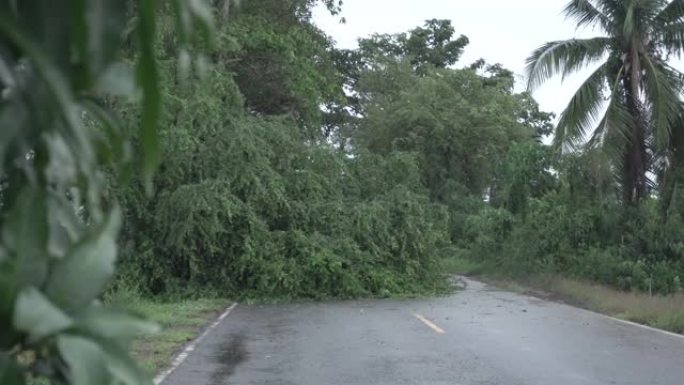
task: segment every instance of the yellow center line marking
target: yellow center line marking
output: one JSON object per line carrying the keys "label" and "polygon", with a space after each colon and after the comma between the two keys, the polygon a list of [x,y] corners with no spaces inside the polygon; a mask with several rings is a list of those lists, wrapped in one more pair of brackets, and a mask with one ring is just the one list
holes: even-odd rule
{"label": "yellow center line marking", "polygon": [[414,312],[414,316],[419,320],[438,334],[443,334],[446,332],[445,331],[428,319],[421,315]]}

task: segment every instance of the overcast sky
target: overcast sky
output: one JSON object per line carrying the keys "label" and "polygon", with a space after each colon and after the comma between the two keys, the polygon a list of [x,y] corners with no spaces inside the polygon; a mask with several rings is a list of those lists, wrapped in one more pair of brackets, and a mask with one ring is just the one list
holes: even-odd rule
{"label": "overcast sky", "polygon": [[[423,24],[426,19],[451,19],[458,35],[465,34],[471,41],[458,65],[467,66],[481,57],[490,63],[499,63],[519,74],[518,85],[522,90],[525,60],[533,50],[548,41],[578,37],[596,36],[597,32],[590,29],[577,31],[572,20],[566,20],[561,11],[569,0],[344,0],[342,16],[346,18],[346,24],[341,24],[338,17],[333,17],[323,8],[317,8],[314,14],[315,23],[333,38],[341,48],[355,48],[357,39],[376,33],[392,33],[403,32]],[[560,113],[583,80],[589,75],[590,70],[561,82],[560,79],[554,79],[534,93],[543,110]]]}

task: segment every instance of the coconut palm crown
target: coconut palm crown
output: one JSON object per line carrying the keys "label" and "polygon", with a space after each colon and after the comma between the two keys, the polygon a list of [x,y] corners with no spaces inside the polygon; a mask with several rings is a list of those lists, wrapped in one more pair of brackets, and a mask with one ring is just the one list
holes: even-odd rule
{"label": "coconut palm crown", "polygon": [[660,154],[668,149],[675,119],[680,109],[679,96],[682,85],[682,74],[668,64],[668,58],[680,56],[684,50],[684,0],[573,0],[565,7],[564,14],[577,22],[578,28],[591,27],[602,32],[600,36],[584,39],[571,39],[546,43],[533,52],[527,61],[528,87],[532,90],[557,74],[564,78],[587,67],[599,66],[579,88],[560,117],[554,136],[554,144],[560,149],[600,146],[610,150],[624,200],[630,203],[639,202],[648,192],[649,181],[647,176]]}

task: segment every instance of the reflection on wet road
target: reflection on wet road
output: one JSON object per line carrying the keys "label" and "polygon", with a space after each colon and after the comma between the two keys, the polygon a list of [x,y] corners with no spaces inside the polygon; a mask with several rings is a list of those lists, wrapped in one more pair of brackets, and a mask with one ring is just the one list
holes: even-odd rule
{"label": "reflection on wet road", "polygon": [[240,305],[200,343],[186,361],[165,380],[164,385],[358,385],[366,384],[513,385],[567,385],[572,384],[603,385],[679,385],[684,383],[684,338],[621,323],[603,316],[567,306],[490,288],[470,279],[465,290],[448,297],[425,300],[372,300],[284,305],[252,306]]}

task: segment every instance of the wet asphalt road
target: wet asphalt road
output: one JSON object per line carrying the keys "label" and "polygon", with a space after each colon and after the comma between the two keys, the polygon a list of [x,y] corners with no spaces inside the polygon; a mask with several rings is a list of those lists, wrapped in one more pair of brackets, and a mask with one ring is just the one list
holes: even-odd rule
{"label": "wet asphalt road", "polygon": [[599,315],[564,305],[494,289],[474,281],[467,281],[467,289],[449,297],[426,300],[371,300],[293,305],[239,306],[197,346],[194,352],[164,381],[163,385],[397,385],[401,384],[424,385],[568,385],[572,384],[603,385],[684,385],[684,338],[621,323]]}

